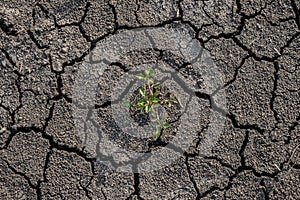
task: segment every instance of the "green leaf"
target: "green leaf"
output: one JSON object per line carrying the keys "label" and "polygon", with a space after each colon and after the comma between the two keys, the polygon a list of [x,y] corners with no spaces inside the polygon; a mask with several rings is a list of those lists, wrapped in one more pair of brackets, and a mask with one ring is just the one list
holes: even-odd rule
{"label": "green leaf", "polygon": [[165,123],[164,122],[163,127],[166,128],[170,127],[170,124],[169,123]]}
{"label": "green leaf", "polygon": [[159,92],[154,92],[153,95],[153,97],[157,97],[159,94]]}
{"label": "green leaf", "polygon": [[131,106],[132,105],[131,102],[127,101],[125,101],[124,104],[126,106]]}
{"label": "green leaf", "polygon": [[144,99],[140,99],[138,103],[140,105],[145,105],[147,103]]}
{"label": "green leaf", "polygon": [[161,129],[159,128],[158,127],[155,134],[155,138],[156,140],[160,137],[161,133]]}
{"label": "green leaf", "polygon": [[143,105],[138,105],[139,108],[142,112],[145,106]]}
{"label": "green leaf", "polygon": [[155,97],[153,98],[152,99],[153,104],[154,103],[158,103],[159,101],[159,99]]}
{"label": "green leaf", "polygon": [[135,76],[139,79],[145,79],[144,75],[141,73],[140,73]]}
{"label": "green leaf", "polygon": [[171,107],[173,105],[170,103],[168,103],[168,107]]}
{"label": "green leaf", "polygon": [[149,76],[153,76],[154,74],[154,70],[152,68],[149,72]]}
{"label": "green leaf", "polygon": [[143,88],[140,88],[139,90],[140,94],[144,97],[145,96],[145,92]]}
{"label": "green leaf", "polygon": [[149,77],[149,70],[145,70],[145,73],[146,77]]}
{"label": "green leaf", "polygon": [[145,112],[148,113],[149,113],[151,107],[149,106],[151,105],[147,105],[146,107],[145,105]]}
{"label": "green leaf", "polygon": [[158,83],[154,84],[152,87],[155,89],[159,88],[160,84]]}
{"label": "green leaf", "polygon": [[152,82],[153,84],[154,80],[153,78],[149,78],[148,80],[151,84]]}

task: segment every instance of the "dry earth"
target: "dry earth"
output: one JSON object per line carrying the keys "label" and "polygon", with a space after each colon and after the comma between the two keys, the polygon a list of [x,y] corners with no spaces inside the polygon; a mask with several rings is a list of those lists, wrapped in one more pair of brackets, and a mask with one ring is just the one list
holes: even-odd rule
{"label": "dry earth", "polygon": [[[83,0],[68,1],[64,0],[0,0],[0,186],[0,199],[101,199],[243,199],[300,199],[300,127],[299,123],[300,103],[299,99],[300,79],[300,0],[218,0],[214,1],[200,0],[105,0],[101,1]],[[131,172],[121,172],[98,161],[103,157],[95,157],[81,138],[74,120],[73,108],[77,106],[74,100],[74,86],[75,76],[89,55],[101,47],[102,43],[120,33],[149,28],[153,30],[151,38],[156,36],[164,42],[165,37],[156,31],[162,28],[175,30],[179,28],[187,30],[193,39],[199,43],[209,53],[215,65],[221,72],[224,84],[207,93],[202,91],[196,92],[194,101],[201,103],[201,113],[195,117],[201,122],[196,125],[190,120],[190,126],[196,127],[197,133],[188,150],[184,151],[177,160],[161,169],[147,173]],[[193,65],[169,50],[160,49],[159,46],[140,52],[132,52],[116,62],[110,64],[101,77],[94,109],[98,116],[86,120],[98,124],[109,137],[108,139],[123,148],[131,148],[135,145],[135,151],[143,151],[143,147],[133,138],[122,136],[112,117],[112,103],[110,94],[118,79],[136,66],[153,62],[172,68],[192,81],[201,82],[202,71],[198,73],[189,70]],[[214,113],[223,120],[224,126],[212,149],[201,154],[207,128],[211,126],[219,126],[207,118]],[[106,50],[113,49],[119,43],[112,43]],[[222,104],[221,100],[226,100],[226,105]],[[163,148],[158,143],[155,148]],[[90,141],[98,141],[100,137]]]}

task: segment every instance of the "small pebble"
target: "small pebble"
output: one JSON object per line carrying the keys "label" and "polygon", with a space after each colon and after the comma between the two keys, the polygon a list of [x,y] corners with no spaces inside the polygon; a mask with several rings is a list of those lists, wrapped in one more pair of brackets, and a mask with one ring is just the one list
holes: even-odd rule
{"label": "small pebble", "polygon": [[0,134],[4,133],[7,129],[4,127],[0,130]]}

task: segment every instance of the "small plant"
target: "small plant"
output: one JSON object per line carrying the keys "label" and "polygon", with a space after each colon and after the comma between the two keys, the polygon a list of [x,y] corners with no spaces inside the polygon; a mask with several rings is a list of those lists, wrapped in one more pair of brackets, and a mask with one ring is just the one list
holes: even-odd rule
{"label": "small plant", "polygon": [[137,98],[138,99],[135,99],[133,103],[129,101],[125,101],[124,104],[128,106],[133,106],[138,108],[142,113],[146,113],[146,114],[150,113],[153,119],[152,121],[155,121],[157,125],[156,126],[155,141],[159,138],[161,134],[163,129],[170,127],[170,124],[165,122],[167,117],[166,115],[162,117],[159,115],[158,108],[159,105],[166,105],[171,108],[172,104],[172,103],[176,103],[178,102],[174,99],[176,98],[164,99],[160,99],[161,95],[159,92],[160,87],[160,83],[155,83],[153,76],[155,72],[152,68],[151,70],[145,70],[144,74],[142,73],[137,74],[136,76],[138,79],[142,79],[145,83],[139,89],[139,94]]}

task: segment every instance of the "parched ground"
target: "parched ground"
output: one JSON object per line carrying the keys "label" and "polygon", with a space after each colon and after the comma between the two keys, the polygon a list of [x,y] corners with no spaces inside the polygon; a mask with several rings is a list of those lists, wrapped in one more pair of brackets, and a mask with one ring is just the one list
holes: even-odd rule
{"label": "parched ground", "polygon": [[[296,0],[158,0],[105,0],[101,1],[83,0],[68,1],[62,0],[0,0],[0,199],[144,199],[300,199],[300,100],[300,2]],[[116,35],[142,29],[151,29],[149,39],[162,42],[153,48],[140,52],[132,52],[113,63],[101,74],[94,109],[98,115],[88,118],[83,131],[87,132],[92,123],[97,123],[108,137],[106,139],[122,148],[144,151],[140,143],[122,135],[112,116],[111,91],[117,80],[136,66],[153,62],[174,69],[193,83],[201,84],[203,72],[191,71],[192,63],[186,62],[184,58],[162,49],[167,36],[159,35],[156,31],[162,28],[176,30],[178,27],[187,31],[210,55],[211,60],[220,71],[223,84],[217,87],[205,85],[211,90],[201,90],[195,93],[193,101],[199,103],[192,110],[200,110],[199,115],[192,115],[199,121],[199,125],[183,117],[196,130],[196,136],[190,144],[189,148],[181,152],[180,157],[166,167],[145,173],[134,172],[123,172],[100,162],[105,155],[98,155],[98,149],[89,149],[86,141],[101,143],[102,136],[83,140],[80,136],[78,125],[74,119],[73,107],[80,107],[74,100],[74,81],[85,60],[105,43]],[[202,150],[208,127],[221,131],[210,150]],[[208,118],[213,112],[224,123],[222,130]],[[105,53],[109,54],[110,50],[123,45],[121,40],[105,47]],[[103,142],[98,148],[110,152],[109,142]],[[123,41],[131,40],[132,35],[128,34],[128,38]],[[163,147],[158,145],[152,148],[159,149]],[[175,45],[185,46],[179,42]]]}

